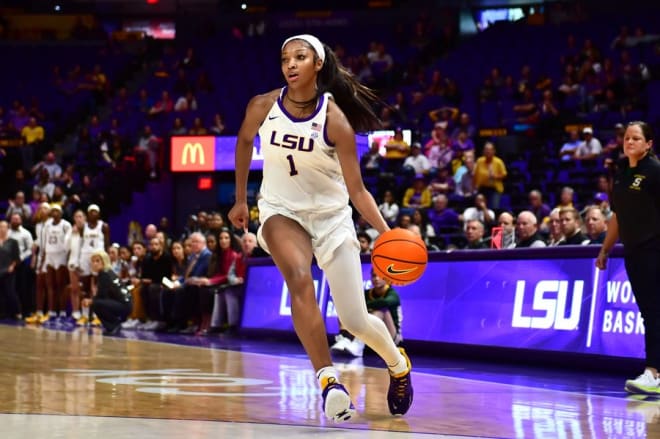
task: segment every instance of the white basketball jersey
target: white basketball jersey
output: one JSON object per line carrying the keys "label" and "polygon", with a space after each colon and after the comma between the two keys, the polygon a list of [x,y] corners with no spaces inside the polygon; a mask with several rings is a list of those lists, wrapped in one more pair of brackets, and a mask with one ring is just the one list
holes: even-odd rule
{"label": "white basketball jersey", "polygon": [[105,238],[102,229],[103,225],[103,221],[99,220],[95,228],[90,228],[88,223],[85,224],[82,239],[81,249],[81,253],[90,254],[98,250],[105,250]]}
{"label": "white basketball jersey", "polygon": [[68,221],[61,219],[58,224],[50,223],[44,227],[44,236],[46,252],[47,254],[62,253],[67,253],[69,248],[69,243],[72,227]]}
{"label": "white basketball jersey", "polygon": [[327,93],[320,97],[317,107],[313,114],[303,119],[296,118],[285,110],[282,100],[287,90],[284,86],[278,99],[273,105],[259,130],[261,150],[264,160],[261,194],[266,201],[284,207],[293,212],[309,212],[322,213],[344,208],[348,203],[348,193],[335,149],[327,139],[326,122],[328,100],[331,95]]}

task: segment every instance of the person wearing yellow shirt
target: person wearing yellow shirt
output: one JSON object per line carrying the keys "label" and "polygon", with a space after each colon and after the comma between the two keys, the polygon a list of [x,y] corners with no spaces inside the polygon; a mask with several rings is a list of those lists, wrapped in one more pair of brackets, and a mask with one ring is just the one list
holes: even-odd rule
{"label": "person wearing yellow shirt", "polygon": [[405,191],[402,204],[405,209],[407,209],[406,212],[411,211],[417,208],[421,208],[425,209],[430,207],[432,203],[432,196],[423,176],[424,175],[417,175],[411,187],[410,187]]}
{"label": "person wearing yellow shirt", "polygon": [[45,135],[43,127],[37,125],[36,119],[32,116],[29,120],[27,125],[22,129],[21,134],[27,145],[30,145],[41,142],[44,140]]}
{"label": "person wearing yellow shirt", "polygon": [[474,177],[474,183],[476,190],[487,196],[489,205],[494,209],[499,209],[501,195],[504,191],[504,186],[503,181],[507,175],[507,171],[504,163],[499,157],[495,156],[495,147],[491,142],[487,142],[484,146],[483,155],[477,159],[475,166]]}
{"label": "person wearing yellow shirt", "polygon": [[[21,136],[25,144],[21,147],[22,167],[28,169],[33,166],[35,154],[35,149],[39,149],[44,140],[45,136],[43,127],[37,125],[36,118],[30,117],[27,125],[22,128],[21,132]],[[37,156],[41,156],[41,151],[36,151]]]}
{"label": "person wearing yellow shirt", "polygon": [[393,137],[386,142],[385,146],[386,152],[384,158],[384,167],[387,172],[399,173],[402,169],[403,162],[410,154],[410,146],[403,138],[403,133],[402,128],[397,127]]}

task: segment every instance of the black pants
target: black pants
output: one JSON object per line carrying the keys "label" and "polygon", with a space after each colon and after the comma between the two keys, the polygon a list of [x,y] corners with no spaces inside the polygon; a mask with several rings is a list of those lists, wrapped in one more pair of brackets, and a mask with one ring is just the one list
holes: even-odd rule
{"label": "black pants", "polygon": [[142,288],[140,292],[147,316],[150,320],[159,321],[165,320],[162,311],[162,302],[161,295],[162,285],[152,283],[147,286],[147,288]]}
{"label": "black pants", "polygon": [[645,333],[646,365],[660,370],[660,248],[638,248],[624,257],[626,271],[639,309],[644,321]]}
{"label": "black pants", "polygon": [[0,314],[4,314],[9,317],[13,318],[21,313],[20,306],[15,287],[16,274],[15,273],[0,275]]}
{"label": "black pants", "polygon": [[124,322],[132,310],[132,306],[130,302],[122,302],[111,299],[97,299],[95,298],[92,303],[91,309],[101,321],[104,329],[108,331],[112,331],[123,322]]}

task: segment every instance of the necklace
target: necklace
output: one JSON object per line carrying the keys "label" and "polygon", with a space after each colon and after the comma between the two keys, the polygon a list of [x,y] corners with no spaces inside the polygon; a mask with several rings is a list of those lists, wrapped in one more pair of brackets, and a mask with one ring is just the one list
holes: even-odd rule
{"label": "necklace", "polygon": [[316,105],[317,99],[315,95],[312,99],[305,101],[297,101],[293,99],[287,94],[285,96],[286,100],[287,99],[296,106],[301,109],[306,108],[312,105]]}

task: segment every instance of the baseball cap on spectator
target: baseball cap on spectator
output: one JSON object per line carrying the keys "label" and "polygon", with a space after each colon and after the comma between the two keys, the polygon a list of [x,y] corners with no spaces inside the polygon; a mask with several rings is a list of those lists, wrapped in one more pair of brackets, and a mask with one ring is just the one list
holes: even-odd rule
{"label": "baseball cap on spectator", "polygon": [[100,209],[98,205],[96,204],[92,204],[87,208],[87,212],[91,212],[89,211],[95,210],[100,213]]}
{"label": "baseball cap on spectator", "polygon": [[439,121],[434,124],[434,128],[442,128],[443,130],[446,129],[447,125],[447,122]]}
{"label": "baseball cap on spectator", "polygon": [[51,205],[47,202],[43,202],[40,204],[40,208],[46,208],[51,209]]}
{"label": "baseball cap on spectator", "polygon": [[625,126],[621,123],[617,123],[614,128],[617,129],[623,129],[624,127]]}
{"label": "baseball cap on spectator", "polygon": [[601,202],[608,201],[608,197],[607,193],[603,192],[599,192],[595,194],[594,199],[596,201]]}
{"label": "baseball cap on spectator", "polygon": [[51,204],[49,205],[52,210],[59,210],[61,213],[62,209],[62,208],[60,204]]}
{"label": "baseball cap on spectator", "polygon": [[590,127],[585,127],[582,132],[584,133],[582,134],[593,134],[593,129]]}
{"label": "baseball cap on spectator", "polygon": [[411,149],[414,148],[416,148],[421,149],[422,147],[421,143],[419,142],[413,142],[412,146],[411,144]]}

